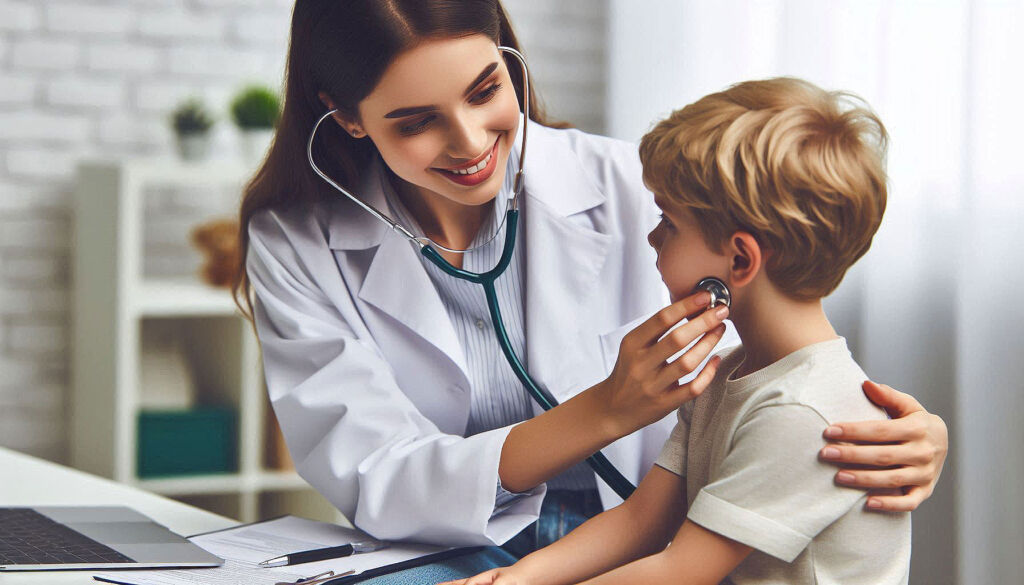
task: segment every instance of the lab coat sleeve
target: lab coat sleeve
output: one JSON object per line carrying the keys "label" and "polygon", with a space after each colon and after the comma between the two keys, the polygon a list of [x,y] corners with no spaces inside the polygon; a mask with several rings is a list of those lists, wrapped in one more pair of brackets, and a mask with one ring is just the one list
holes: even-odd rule
{"label": "lab coat sleeve", "polygon": [[[361,529],[380,539],[421,541],[453,545],[502,544],[537,518],[545,487],[541,486],[496,514],[495,485],[502,446],[511,426],[465,437],[443,433],[415,407],[398,386],[389,365],[369,339],[360,338],[343,314],[355,315],[352,299],[329,299],[318,286],[309,265],[297,251],[310,254],[309,243],[295,240],[313,237],[304,230],[293,230],[272,212],[263,212],[251,219],[247,269],[254,293],[255,322],[261,345],[269,397],[300,475]],[[316,252],[331,255],[326,245]]]}

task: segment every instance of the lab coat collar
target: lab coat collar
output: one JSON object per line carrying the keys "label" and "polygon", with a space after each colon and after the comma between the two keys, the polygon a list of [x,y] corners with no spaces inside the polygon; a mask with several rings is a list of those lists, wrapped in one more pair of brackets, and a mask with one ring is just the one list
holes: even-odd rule
{"label": "lab coat collar", "polygon": [[[570,220],[571,216],[600,205],[606,198],[591,180],[564,133],[533,124],[529,138],[524,193],[529,200],[522,208],[523,235],[517,245],[526,246],[525,319],[527,334],[527,365],[535,379],[561,399],[580,386],[581,373],[593,370],[593,365],[574,361],[586,352],[568,351],[584,334],[585,324],[572,322],[565,327],[550,327],[552,315],[572,314],[587,306],[600,288],[598,279],[610,250],[612,236],[596,231],[589,222]],[[360,298],[402,323],[445,354],[458,367],[462,384],[469,385],[468,365],[455,329],[440,298],[420,260],[415,246],[351,202],[331,217],[329,245],[336,250],[377,248],[358,294]],[[381,162],[368,176],[361,194],[380,211],[388,211],[382,183],[386,176]]]}
{"label": "lab coat collar", "polygon": [[[524,178],[524,196],[540,201],[558,215],[565,217],[596,207],[605,201],[605,196],[585,173],[577,155],[570,147],[565,133],[530,122]],[[328,228],[328,246],[335,250],[358,250],[380,245],[386,234],[393,230],[338,192]],[[388,209],[382,181],[387,180],[386,168],[378,156],[364,174],[358,191],[353,194],[386,215]],[[516,169],[522,137],[520,130],[510,157],[513,163],[509,168]]]}

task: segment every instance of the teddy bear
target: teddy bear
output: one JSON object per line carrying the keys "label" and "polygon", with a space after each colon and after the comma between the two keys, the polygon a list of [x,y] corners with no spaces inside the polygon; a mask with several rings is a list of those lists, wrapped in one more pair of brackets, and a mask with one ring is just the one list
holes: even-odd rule
{"label": "teddy bear", "polygon": [[204,281],[213,286],[222,287],[230,287],[233,281],[239,265],[239,229],[237,221],[224,219],[210,221],[196,226],[191,233],[191,241],[205,256],[206,261],[201,269],[200,273]]}

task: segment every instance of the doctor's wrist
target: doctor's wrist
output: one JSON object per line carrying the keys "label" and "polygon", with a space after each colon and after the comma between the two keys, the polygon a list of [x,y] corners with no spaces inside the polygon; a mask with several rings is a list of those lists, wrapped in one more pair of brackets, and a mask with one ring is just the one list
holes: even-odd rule
{"label": "doctor's wrist", "polygon": [[598,433],[602,446],[609,444],[635,431],[631,418],[618,411],[612,405],[612,401],[607,398],[612,390],[607,387],[609,380],[601,381],[577,397],[587,401],[586,411],[590,421],[590,426]]}

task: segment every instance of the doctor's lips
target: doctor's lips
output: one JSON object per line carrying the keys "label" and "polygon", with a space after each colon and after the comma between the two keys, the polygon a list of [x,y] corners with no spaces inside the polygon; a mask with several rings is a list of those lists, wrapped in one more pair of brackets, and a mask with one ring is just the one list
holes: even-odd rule
{"label": "doctor's lips", "polygon": [[467,163],[451,168],[431,168],[458,185],[474,186],[483,182],[490,178],[497,166],[497,154],[501,136],[499,136],[488,152]]}

